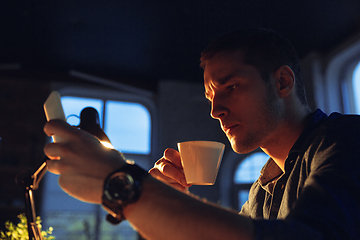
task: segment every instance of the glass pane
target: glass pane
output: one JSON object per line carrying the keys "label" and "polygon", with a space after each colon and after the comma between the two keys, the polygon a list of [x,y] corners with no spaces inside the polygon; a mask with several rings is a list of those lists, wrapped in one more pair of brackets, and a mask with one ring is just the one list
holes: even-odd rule
{"label": "glass pane", "polygon": [[150,148],[151,122],[149,111],[142,105],[137,103],[133,103],[114,101],[106,101],[105,124],[105,131],[115,149],[125,153],[129,153],[150,154]]}
{"label": "glass pane", "polygon": [[239,165],[235,173],[234,178],[234,183],[238,184],[243,183],[252,183],[257,180],[260,174],[260,171],[269,158],[270,157],[266,154],[262,152],[258,152],[252,154],[243,160]]}
{"label": "glass pane", "polygon": [[[101,231],[101,237],[99,237],[99,240],[139,240],[139,236],[138,234],[132,227],[128,221],[124,221],[120,223],[122,224],[116,225],[111,224],[107,221],[103,220],[100,225]],[[107,214],[108,214],[105,210],[101,209],[102,210],[101,219],[105,219]],[[93,239],[95,238],[90,238]]]}
{"label": "glass pane", "polygon": [[354,70],[352,79],[353,85],[354,96],[356,112],[357,113],[359,114],[360,112],[360,63],[359,63]]}
{"label": "glass pane", "polygon": [[86,107],[92,107],[96,109],[98,111],[100,120],[100,124],[102,127],[103,101],[99,99],[95,99],[87,98],[76,97],[64,96],[65,97],[61,97],[61,100],[66,118],[67,118],[67,122],[72,125],[77,126],[79,125],[80,121],[79,117],[80,117],[81,110],[85,108]]}

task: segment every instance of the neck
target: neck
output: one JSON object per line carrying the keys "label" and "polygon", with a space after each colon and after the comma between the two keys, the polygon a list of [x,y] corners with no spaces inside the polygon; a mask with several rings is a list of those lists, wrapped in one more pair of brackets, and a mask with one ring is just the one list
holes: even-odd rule
{"label": "neck", "polygon": [[284,173],[284,165],[290,150],[297,140],[303,131],[305,127],[308,120],[309,115],[311,111],[308,107],[303,107],[302,109],[298,109],[287,117],[284,120],[277,130],[272,136],[261,148],[265,153],[269,155],[282,170]]}

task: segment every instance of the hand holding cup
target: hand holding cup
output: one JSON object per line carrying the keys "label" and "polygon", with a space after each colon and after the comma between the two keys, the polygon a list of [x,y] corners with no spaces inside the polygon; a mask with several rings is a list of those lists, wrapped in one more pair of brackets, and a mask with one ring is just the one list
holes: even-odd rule
{"label": "hand holding cup", "polygon": [[163,157],[157,161],[152,169],[148,172],[155,178],[181,191],[185,190],[192,185],[191,184],[187,184],[184,173],[179,152],[171,148],[169,148],[164,151]]}

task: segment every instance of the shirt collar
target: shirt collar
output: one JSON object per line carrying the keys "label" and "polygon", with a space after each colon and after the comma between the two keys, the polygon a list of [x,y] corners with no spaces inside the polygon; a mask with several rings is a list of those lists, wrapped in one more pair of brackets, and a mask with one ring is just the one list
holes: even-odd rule
{"label": "shirt collar", "polygon": [[275,180],[283,173],[282,171],[274,161],[272,158],[269,158],[269,159],[260,172],[261,173],[259,178],[258,180],[262,187],[263,186],[264,186],[270,182],[274,181]]}

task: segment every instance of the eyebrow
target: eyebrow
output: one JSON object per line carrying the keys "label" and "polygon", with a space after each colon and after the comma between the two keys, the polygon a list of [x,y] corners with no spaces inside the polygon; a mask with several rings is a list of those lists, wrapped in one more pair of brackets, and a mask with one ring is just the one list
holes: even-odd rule
{"label": "eyebrow", "polygon": [[[211,81],[213,82],[215,86],[219,86],[224,85],[229,81],[236,75],[234,74],[230,74],[215,81]],[[210,94],[206,91],[204,92],[205,98],[209,99]]]}
{"label": "eyebrow", "polygon": [[229,75],[228,75],[215,81],[215,84],[218,85],[223,85],[227,83],[227,82],[233,78],[234,78],[235,74],[231,74]]}

